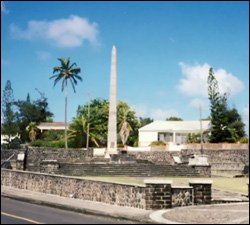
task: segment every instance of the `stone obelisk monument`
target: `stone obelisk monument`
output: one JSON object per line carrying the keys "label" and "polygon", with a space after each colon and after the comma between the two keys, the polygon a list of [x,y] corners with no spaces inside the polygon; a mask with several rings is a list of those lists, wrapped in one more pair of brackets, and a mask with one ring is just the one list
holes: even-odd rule
{"label": "stone obelisk monument", "polygon": [[117,123],[117,118],[116,91],[116,50],[115,46],[113,46],[111,56],[111,64],[110,83],[110,87],[109,106],[109,110],[108,129],[108,138],[107,149],[105,157],[110,157],[110,154],[117,154],[117,127],[116,129]]}

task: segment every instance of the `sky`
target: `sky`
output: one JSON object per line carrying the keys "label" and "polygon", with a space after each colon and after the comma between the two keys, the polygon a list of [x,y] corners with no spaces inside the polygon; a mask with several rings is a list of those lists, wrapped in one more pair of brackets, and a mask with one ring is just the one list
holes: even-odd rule
{"label": "sky", "polygon": [[28,92],[32,101],[40,97],[39,91],[45,94],[48,99],[50,111],[54,114],[54,121],[64,121],[64,95],[61,91],[61,84],[53,85],[53,81],[48,78],[53,75],[53,67],[61,65],[57,58],[65,57],[76,63],[81,69],[82,82],[78,82],[75,94],[69,84],[68,91],[68,118],[70,122],[75,115],[78,105],[83,105],[93,98],[109,99],[109,92],[111,51],[113,44],[117,51],[117,99],[126,102],[135,110],[138,117],[150,117],[156,120],[164,120],[168,117],[175,116],[180,117],[185,120],[199,120],[199,105],[201,106],[203,119],[210,115],[207,91],[207,79],[209,68],[213,67],[216,79],[218,80],[220,92],[229,94],[228,103],[229,107],[235,107],[241,115],[245,123],[249,124],[249,2],[240,1],[230,2],[204,2],[178,2],[174,1],[166,2],[111,2],[49,1],[45,2],[27,1],[1,1],[1,89],[3,90],[7,80],[11,81],[15,99],[26,99]]}

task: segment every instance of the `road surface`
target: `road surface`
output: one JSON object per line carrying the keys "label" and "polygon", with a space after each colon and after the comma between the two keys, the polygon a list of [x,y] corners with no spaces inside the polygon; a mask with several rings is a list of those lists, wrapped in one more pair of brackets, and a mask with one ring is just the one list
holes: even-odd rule
{"label": "road surface", "polygon": [[1,224],[120,224],[125,224],[123,223],[131,224],[135,222],[124,221],[110,218],[108,218],[93,215],[89,215],[68,211],[54,208],[50,207],[23,202],[12,199],[1,197]]}

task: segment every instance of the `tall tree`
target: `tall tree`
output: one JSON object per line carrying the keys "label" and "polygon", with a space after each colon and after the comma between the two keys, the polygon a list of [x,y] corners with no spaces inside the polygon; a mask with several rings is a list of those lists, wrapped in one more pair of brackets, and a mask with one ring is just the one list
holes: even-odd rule
{"label": "tall tree", "polygon": [[5,88],[3,91],[2,110],[3,118],[1,133],[7,135],[7,141],[9,144],[11,140],[11,136],[16,135],[18,131],[18,127],[17,127],[15,114],[13,110],[14,103],[14,99],[13,90],[11,86],[11,81],[9,80],[7,80],[5,87]]}
{"label": "tall tree", "polygon": [[236,109],[229,109],[227,103],[227,99],[228,97],[226,93],[220,95],[217,81],[214,75],[213,68],[209,68],[209,74],[207,82],[208,82],[208,96],[210,101],[211,121],[212,126],[211,133],[209,137],[209,141],[213,143],[226,142],[236,142],[240,138],[244,136],[244,125],[241,120],[241,118]]}
{"label": "tall tree", "polygon": [[38,99],[33,101],[31,101],[30,96],[28,93],[26,100],[19,100],[14,103],[17,108],[18,109],[16,113],[17,121],[18,126],[20,131],[21,139],[24,142],[29,141],[29,135],[26,129],[27,126],[32,122],[38,124],[41,122],[45,122],[54,115],[53,114],[53,113],[49,111],[48,105],[47,98]]}
{"label": "tall tree", "polygon": [[58,61],[59,59],[61,65],[53,68],[53,74],[56,74],[52,76],[51,75],[50,79],[55,78],[54,83],[54,87],[61,79],[62,81],[61,91],[64,92],[65,96],[65,146],[66,150],[68,148],[67,137],[67,84],[68,80],[70,81],[74,91],[75,93],[75,85],[77,85],[77,80],[83,81],[82,80],[81,76],[77,75],[81,72],[81,70],[78,66],[77,68],[76,62],[71,64],[69,57],[68,59],[62,58],[58,58]]}
{"label": "tall tree", "polygon": [[218,83],[214,75],[213,68],[209,68],[209,75],[207,80],[208,84],[208,96],[210,101],[211,121],[212,126],[211,130],[211,134],[209,138],[209,141],[213,143],[221,142],[225,141],[225,137],[227,136],[226,132],[225,127],[229,126],[228,125],[226,118],[226,111],[227,107],[226,102],[227,104],[227,99],[226,95],[222,96],[221,96],[219,92]]}

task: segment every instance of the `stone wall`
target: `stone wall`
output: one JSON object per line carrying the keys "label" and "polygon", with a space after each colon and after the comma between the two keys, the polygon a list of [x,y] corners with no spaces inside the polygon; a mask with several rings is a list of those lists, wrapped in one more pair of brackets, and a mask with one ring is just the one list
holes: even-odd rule
{"label": "stone wall", "polygon": [[[17,171],[2,169],[1,172],[1,186],[8,186],[16,188],[23,189],[66,197],[102,202],[109,204],[146,209],[159,209],[170,208],[173,206],[185,206],[191,203],[200,204],[211,204],[211,182],[200,181],[196,182],[194,181],[190,182],[191,187],[172,187],[172,181],[155,179],[149,179],[144,181],[145,185],[128,185],[97,181],[93,181],[79,178],[33,172],[23,171]],[[194,192],[191,191],[193,187]]]}
{"label": "stone wall", "polygon": [[[203,147],[204,149],[215,150],[219,149],[224,150],[244,150],[248,149],[248,143],[203,143]],[[193,143],[195,144],[185,144],[185,149],[191,149],[191,150],[195,149],[199,150],[201,147],[201,145],[199,144]]]}
{"label": "stone wall", "polygon": [[156,151],[144,152],[135,152],[129,151],[128,155],[129,154],[131,154],[136,156],[136,159],[143,160],[147,160],[153,163],[158,164],[174,165],[175,163],[175,162],[170,152],[166,151],[158,151],[154,150]]}
{"label": "stone wall", "polygon": [[[208,159],[208,163],[211,165],[211,170],[213,176],[213,174],[217,174],[222,171],[223,172],[239,174],[243,173],[244,169],[246,165],[249,165],[249,150],[247,149],[231,150],[222,150],[224,149],[216,150],[204,149],[203,152],[204,155],[207,155]],[[201,150],[195,149],[186,149],[181,151],[181,157],[183,161],[187,160],[188,156],[192,154],[197,154],[197,155],[201,154]]]}
{"label": "stone wall", "polygon": [[44,193],[57,195],[65,197],[70,197],[92,201],[96,201],[123,206],[133,207],[140,208],[146,208],[146,188],[143,186],[138,186],[117,184],[105,182],[94,181],[63,176],[57,175],[52,175],[41,173],[22,171],[1,170],[1,185],[40,192]]}
{"label": "stone wall", "polygon": [[71,163],[78,162],[82,162],[87,158],[93,157],[93,149],[86,150],[80,149],[67,149],[69,150],[61,149],[56,149],[50,148],[52,149],[44,148],[33,148],[29,147],[27,154],[27,162],[26,169],[29,171],[40,171],[41,167],[41,162],[45,160],[56,160],[62,162],[73,162]]}
{"label": "stone wall", "polygon": [[189,186],[172,186],[172,207],[180,207],[186,206],[193,205],[193,188]]}
{"label": "stone wall", "polygon": [[[76,164],[68,163],[60,163],[59,168],[57,173],[68,175],[77,176],[121,176],[142,177],[146,177],[177,176],[200,177],[210,177],[211,173],[210,166],[198,166],[198,170],[196,170],[196,166],[178,165],[159,165],[144,163],[119,164],[109,163],[95,163],[97,164],[81,163]],[[50,167],[47,162],[48,168],[51,168],[51,164]],[[46,169],[44,172],[48,172]],[[44,161],[44,166],[46,165]]]}
{"label": "stone wall", "polygon": [[5,149],[1,150],[1,160],[7,160],[14,152],[15,154],[15,155],[13,159],[14,160],[18,159],[17,158],[18,149],[12,149],[4,150]]}

